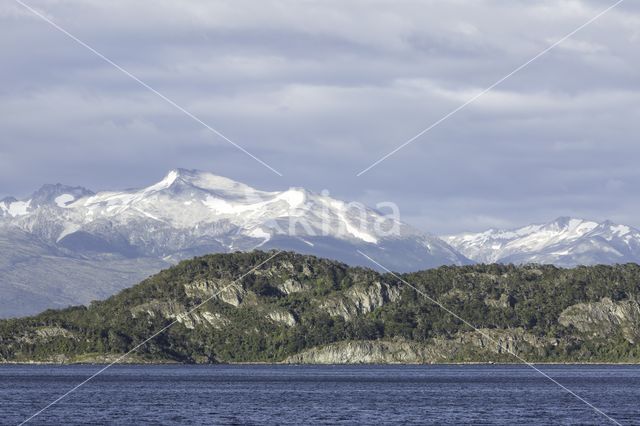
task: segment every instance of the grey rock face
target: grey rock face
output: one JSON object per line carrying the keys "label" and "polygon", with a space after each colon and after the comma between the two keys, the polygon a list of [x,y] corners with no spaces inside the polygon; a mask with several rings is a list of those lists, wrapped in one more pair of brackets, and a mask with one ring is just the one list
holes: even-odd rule
{"label": "grey rock face", "polygon": [[578,304],[570,307],[563,311],[559,318],[559,323],[567,327],[572,326],[585,335],[590,338],[600,338],[604,339],[609,338],[620,332],[628,342],[635,345],[640,339],[640,306],[636,300],[627,300],[615,302],[608,298],[604,298],[599,302]]}
{"label": "grey rock face", "polygon": [[302,364],[372,364],[379,363],[392,364],[396,363],[409,364],[440,363],[463,358],[467,355],[482,355],[485,360],[499,359],[518,360],[512,355],[537,354],[543,355],[545,346],[558,344],[557,340],[534,336],[521,329],[504,330],[482,329],[478,331],[459,333],[451,339],[436,338],[427,343],[422,344],[412,341],[400,340],[352,341],[340,342],[310,349],[287,358],[285,363]]}

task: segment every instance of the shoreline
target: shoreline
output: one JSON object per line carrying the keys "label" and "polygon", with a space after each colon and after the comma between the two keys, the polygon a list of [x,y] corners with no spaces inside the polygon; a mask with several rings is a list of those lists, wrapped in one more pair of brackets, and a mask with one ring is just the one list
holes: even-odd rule
{"label": "shoreline", "polygon": [[[489,366],[493,365],[498,366],[534,366],[538,365],[553,366],[595,366],[599,365],[606,366],[640,366],[640,362],[533,362],[529,363],[517,362],[444,362],[422,363],[340,363],[333,364],[329,363],[296,363],[274,362],[241,362],[219,363],[185,363],[168,361],[166,362],[128,362],[116,363],[112,365],[127,366],[291,366],[295,367],[306,366]],[[66,363],[52,362],[29,361],[25,362],[0,361],[0,366],[65,366],[88,365],[108,365],[112,364],[108,362],[70,362]]]}

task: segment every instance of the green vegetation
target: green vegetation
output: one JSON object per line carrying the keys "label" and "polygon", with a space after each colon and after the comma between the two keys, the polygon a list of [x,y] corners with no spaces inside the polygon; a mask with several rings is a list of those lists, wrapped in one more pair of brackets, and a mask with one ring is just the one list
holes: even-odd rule
{"label": "green vegetation", "polygon": [[[640,291],[640,266],[634,264],[561,269],[551,266],[480,265],[459,267],[445,267],[402,275],[404,279],[492,337],[489,341],[424,297],[392,276],[311,256],[284,252],[233,286],[233,280],[268,258],[270,253],[256,251],[251,253],[216,254],[185,261],[107,299],[90,305],[59,310],[49,310],[32,317],[0,321],[0,360],[10,362],[38,361],[73,362],[99,359],[99,356],[125,353],[177,319],[175,324],[136,350],[136,361],[219,362],[281,361],[302,351],[331,343],[354,340],[408,341],[434,350],[434,362],[461,361],[516,361],[503,349],[507,347],[530,361],[640,362],[640,315],[637,302]],[[188,311],[209,298],[208,302],[193,312]]]}

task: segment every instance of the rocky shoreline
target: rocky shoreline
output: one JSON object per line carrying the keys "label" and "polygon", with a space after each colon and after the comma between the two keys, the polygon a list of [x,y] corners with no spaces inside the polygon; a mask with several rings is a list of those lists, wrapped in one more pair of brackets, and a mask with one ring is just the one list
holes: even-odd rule
{"label": "rocky shoreline", "polygon": [[[457,366],[472,365],[495,366],[532,365],[564,365],[589,366],[593,365],[614,366],[640,366],[640,363],[628,362],[606,362],[602,361],[584,362],[533,362],[529,363],[517,362],[443,362],[421,363],[366,363],[362,362],[344,363],[334,363],[330,364],[322,363],[300,363],[278,362],[237,362],[205,363],[185,363],[166,361],[161,362],[157,361],[143,362],[135,361],[133,362],[119,362],[113,365],[142,366],[147,366],[206,365],[254,366],[252,365],[277,366],[286,366],[341,365],[383,365],[406,366],[444,366],[448,365]],[[64,363],[44,362],[39,361],[25,362],[5,361],[0,363],[0,366],[60,366],[83,365],[108,365],[111,363],[85,361]]]}

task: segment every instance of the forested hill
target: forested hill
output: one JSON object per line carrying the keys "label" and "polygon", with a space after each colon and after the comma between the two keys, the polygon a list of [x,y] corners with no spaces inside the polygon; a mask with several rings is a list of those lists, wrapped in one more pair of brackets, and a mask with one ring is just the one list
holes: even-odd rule
{"label": "forested hill", "polygon": [[[104,362],[116,359],[176,319],[173,326],[135,351],[125,362],[302,362],[321,363],[366,362],[516,362],[510,351],[531,362],[640,362],[640,266],[634,264],[561,269],[551,266],[481,265],[439,268],[405,275],[401,277],[478,328],[472,329],[394,277],[324,259],[287,252],[278,255],[231,287],[234,280],[274,254],[257,251],[249,253],[217,254],[184,261],[104,301],[62,310],[50,310],[32,317],[0,321],[0,362]],[[212,299],[189,314],[189,310],[213,295]]]}

